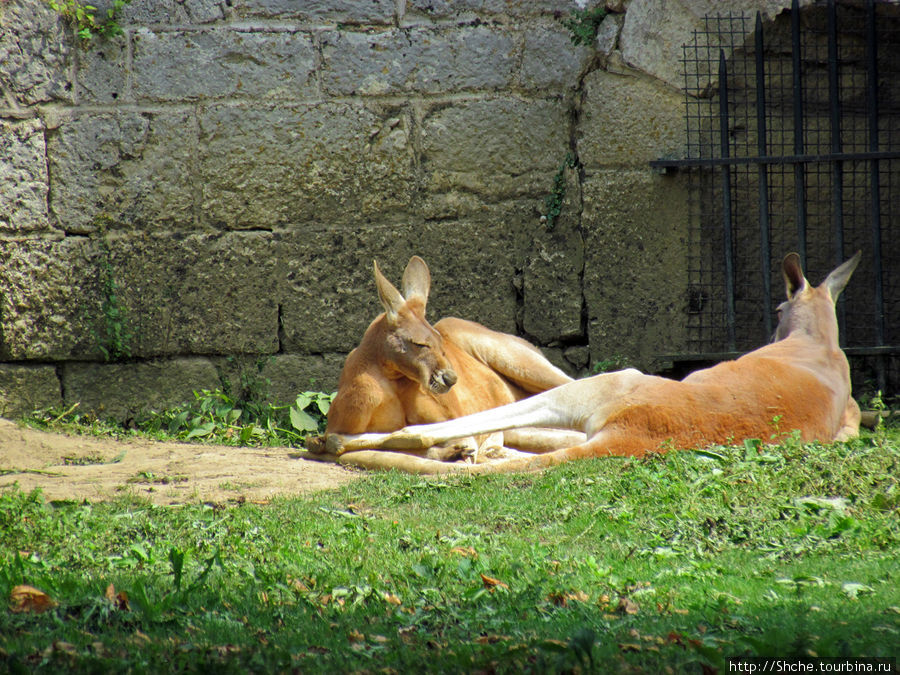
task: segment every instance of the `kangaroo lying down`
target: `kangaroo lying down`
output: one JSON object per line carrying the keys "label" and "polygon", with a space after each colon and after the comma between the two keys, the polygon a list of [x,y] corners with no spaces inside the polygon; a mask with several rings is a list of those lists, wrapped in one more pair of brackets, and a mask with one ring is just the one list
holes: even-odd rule
{"label": "kangaroo lying down", "polygon": [[[324,438],[311,439],[307,447],[315,454],[336,454],[346,442],[355,442],[357,447],[365,447],[366,433],[396,431],[407,425],[444,421],[519,400],[573,380],[553,365],[534,346],[515,336],[493,331],[477,323],[455,318],[445,318],[432,325],[424,318],[432,279],[426,263],[417,256],[411,258],[402,277],[402,295],[374,265],[375,283],[384,312],[372,321],[359,346],[348,355],[339,380],[338,391],[330,409]],[[536,451],[564,447],[584,439],[584,435],[547,429],[514,431],[509,434],[472,434],[427,448],[409,449],[411,453],[444,460],[466,456],[473,460],[481,449],[487,454],[502,454],[503,443]]]}
{"label": "kangaroo lying down", "polygon": [[[647,453],[739,442],[749,438],[768,438],[775,418],[783,430],[799,430],[802,439],[829,442],[857,436],[861,412],[851,395],[849,364],[839,346],[835,302],[858,264],[860,253],[833,270],[819,287],[812,287],[804,277],[798,254],[790,253],[782,264],[788,299],[778,309],[779,320],[773,342],[734,360],[695,372],[678,382],[630,369],[574,381],[516,403],[437,424],[410,426],[390,434],[368,434],[334,441],[342,462],[372,468],[396,468],[421,473],[525,471],[534,470],[580,458],[611,456],[642,456]],[[541,455],[527,454],[475,466],[435,461],[420,457],[390,458],[392,454],[370,448],[409,450],[433,446],[461,437],[525,426],[546,426],[585,432],[586,441]]]}

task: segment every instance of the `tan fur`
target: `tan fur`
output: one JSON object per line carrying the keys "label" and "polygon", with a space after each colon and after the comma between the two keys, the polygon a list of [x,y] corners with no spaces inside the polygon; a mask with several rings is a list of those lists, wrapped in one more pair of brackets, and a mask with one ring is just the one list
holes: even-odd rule
{"label": "tan fur", "polygon": [[[530,425],[557,427],[585,431],[588,441],[542,455],[521,457],[489,464],[466,466],[418,459],[406,468],[417,473],[458,471],[481,472],[532,470],[580,458],[616,455],[642,456],[647,453],[733,443],[752,438],[767,440],[798,429],[802,439],[829,442],[848,438],[858,434],[859,408],[851,396],[849,365],[839,346],[834,303],[858,263],[860,253],[833,271],[819,288],[812,288],[803,276],[796,253],[786,256],[783,265],[788,300],[779,307],[779,323],[774,342],[741,357],[691,374],[680,382],[629,370],[599,375],[570,383],[510,405],[439,424],[409,427],[381,438],[369,438],[367,447],[408,449],[447,441],[454,437]],[[361,447],[348,443],[341,461],[379,469],[379,453],[354,453]]]}
{"label": "tan fur", "polygon": [[[364,444],[361,435],[373,432],[391,432],[409,425],[439,422],[513,402],[572,380],[548,361],[537,349],[520,338],[491,330],[477,323],[455,318],[445,318],[431,326],[425,316],[431,276],[424,261],[414,255],[404,273],[402,294],[385,279],[375,263],[374,270],[377,290],[385,311],[371,323],[358,347],[349,354],[341,374],[337,394],[330,409],[325,437],[311,443],[311,450],[336,452],[350,439]],[[429,456],[456,456],[460,447],[473,451],[471,440],[444,451],[433,450]],[[481,434],[477,444],[481,445],[490,440]]]}

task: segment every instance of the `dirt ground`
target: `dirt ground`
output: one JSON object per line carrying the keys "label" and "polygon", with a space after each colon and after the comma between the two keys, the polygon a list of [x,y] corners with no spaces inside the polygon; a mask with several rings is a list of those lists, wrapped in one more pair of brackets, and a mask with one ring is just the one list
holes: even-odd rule
{"label": "dirt ground", "polygon": [[308,493],[340,486],[362,475],[361,471],[332,464],[300,459],[292,448],[250,448],[151,441],[142,439],[117,440],[84,436],[70,436],[37,431],[0,418],[0,491],[17,483],[24,492],[40,487],[46,500],[102,501],[124,494],[138,495],[158,504],[175,504],[195,502],[230,503],[243,501],[264,502],[276,496]]}

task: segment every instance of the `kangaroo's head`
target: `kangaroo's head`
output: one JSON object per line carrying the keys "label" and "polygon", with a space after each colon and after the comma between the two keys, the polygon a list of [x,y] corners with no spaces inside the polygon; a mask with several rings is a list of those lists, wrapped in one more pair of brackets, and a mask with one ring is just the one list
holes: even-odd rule
{"label": "kangaroo's head", "polygon": [[848,282],[860,259],[862,252],[857,252],[854,256],[832,271],[818,287],[812,287],[804,276],[798,253],[789,253],[783,260],[783,274],[786,286],[787,300],[778,307],[778,323],[773,340],[778,341],[794,333],[801,332],[816,338],[828,344],[836,347],[838,343],[838,326],[834,306],[840,294]]}
{"label": "kangaroo's head", "polygon": [[438,394],[446,393],[457,381],[457,376],[445,354],[442,336],[426,321],[425,312],[431,280],[428,268],[424,261],[417,256],[413,256],[406,267],[402,280],[402,294],[381,274],[376,261],[374,265],[374,275],[380,301],[384,309],[384,341],[381,352],[384,367],[389,371],[419,383],[422,387]]}

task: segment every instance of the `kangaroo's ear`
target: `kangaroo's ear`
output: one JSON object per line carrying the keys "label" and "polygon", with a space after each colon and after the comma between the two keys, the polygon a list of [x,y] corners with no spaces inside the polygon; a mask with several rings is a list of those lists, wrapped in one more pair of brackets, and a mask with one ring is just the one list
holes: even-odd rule
{"label": "kangaroo's ear", "polygon": [[829,274],[823,283],[830,293],[832,300],[836,302],[840,294],[843,290],[857,266],[861,257],[861,251],[857,251],[853,257],[843,263]]}
{"label": "kangaroo's ear", "polygon": [[420,297],[424,306],[427,302],[431,281],[431,277],[429,269],[423,259],[417,256],[412,256],[404,272],[402,280],[403,295],[407,301],[416,296]]}
{"label": "kangaroo's ear", "polygon": [[808,283],[805,278],[802,269],[799,255],[793,252],[786,255],[783,261],[783,273],[786,289],[786,293],[788,300],[793,299],[796,295],[807,287]]}
{"label": "kangaroo's ear", "polygon": [[405,302],[399,291],[386,279],[380,271],[376,261],[373,261],[374,274],[376,286],[380,301],[384,309],[388,322],[392,323],[396,322],[398,314]]}

